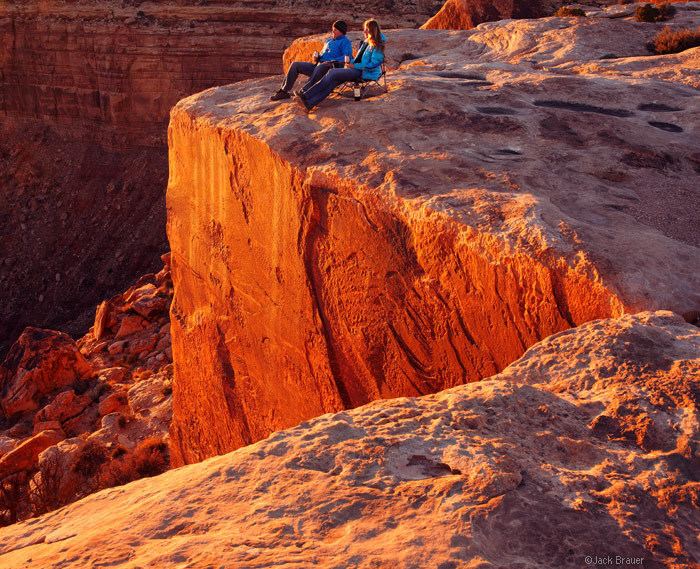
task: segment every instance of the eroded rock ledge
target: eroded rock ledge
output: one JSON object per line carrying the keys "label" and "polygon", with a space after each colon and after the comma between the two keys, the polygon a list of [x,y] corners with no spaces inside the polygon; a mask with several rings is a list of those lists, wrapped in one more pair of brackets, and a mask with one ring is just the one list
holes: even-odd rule
{"label": "eroded rock ledge", "polygon": [[[172,112],[169,134],[171,172],[168,193],[168,232],[173,254],[174,301],[171,315],[175,374],[173,438],[176,461],[191,462],[244,445],[309,417],[388,397],[425,394],[489,376],[505,367],[541,338],[589,320],[638,310],[664,308],[687,314],[700,307],[697,267],[700,261],[692,202],[698,181],[697,78],[684,72],[698,60],[698,49],[671,56],[649,57],[644,46],[656,28],[600,14],[580,21],[556,18],[484,24],[469,32],[390,30],[390,61],[408,60],[390,74],[390,93],[360,102],[332,98],[308,116],[293,103],[274,104],[267,101],[279,79],[254,81],[210,90],[180,102]],[[696,13],[679,7],[678,23],[692,23]]]}
{"label": "eroded rock ledge", "polygon": [[691,568],[697,560],[697,462],[700,332],[667,311],[593,322],[545,339],[498,376],[427,397],[375,402],[362,408],[320,417],[235,452],[91,496],[56,513],[0,530],[0,564],[7,567],[52,566],[59,558],[63,567],[87,567],[96,563],[118,567],[222,566],[231,567],[392,567],[409,568],[584,567],[587,554],[642,559],[630,566]]}

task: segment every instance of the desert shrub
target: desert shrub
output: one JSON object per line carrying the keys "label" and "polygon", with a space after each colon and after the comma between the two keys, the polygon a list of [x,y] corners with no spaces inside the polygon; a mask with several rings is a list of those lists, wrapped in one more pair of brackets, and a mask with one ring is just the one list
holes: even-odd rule
{"label": "desert shrub", "polygon": [[87,479],[95,478],[99,473],[101,468],[108,458],[108,450],[103,444],[96,441],[88,441],[81,450],[75,463],[73,468],[76,473]]}
{"label": "desert shrub", "polygon": [[170,460],[168,445],[162,440],[156,437],[150,437],[141,442],[136,448],[132,456],[133,467],[139,478],[155,476],[164,472],[168,469]]}
{"label": "desert shrub", "polygon": [[101,483],[102,487],[109,487],[122,485],[141,478],[155,476],[168,470],[170,463],[169,451],[167,443],[157,437],[150,437],[141,442],[131,454],[120,455],[121,460],[115,460],[108,464],[103,474]]}
{"label": "desert shrub", "polygon": [[559,17],[585,17],[586,15],[585,11],[579,8],[568,6],[562,6],[555,11],[554,16]]}
{"label": "desert shrub", "polygon": [[652,45],[654,53],[659,54],[666,54],[677,53],[691,48],[700,46],[700,26],[695,29],[684,28],[673,30],[667,26],[655,36]]}
{"label": "desert shrub", "polygon": [[642,22],[658,22],[668,20],[676,13],[676,9],[671,4],[664,3],[654,7],[652,4],[647,4],[638,7],[635,11],[635,20]]}
{"label": "desert shrub", "polygon": [[0,527],[12,524],[31,516],[31,504],[28,498],[29,481],[31,477],[31,473],[22,471],[18,473],[8,476],[0,481]]}
{"label": "desert shrub", "polygon": [[32,515],[39,515],[61,507],[77,499],[77,489],[75,485],[75,477],[70,477],[64,469],[64,465],[59,456],[54,453],[42,460],[37,474],[33,477],[31,486],[29,490],[29,496],[32,506]]}

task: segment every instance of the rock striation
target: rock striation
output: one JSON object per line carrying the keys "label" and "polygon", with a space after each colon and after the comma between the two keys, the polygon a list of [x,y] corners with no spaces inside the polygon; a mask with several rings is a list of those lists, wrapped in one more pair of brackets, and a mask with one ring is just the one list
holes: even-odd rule
{"label": "rock striation", "polygon": [[430,396],[374,402],[361,408],[323,416],[232,453],[171,471],[156,479],[104,491],[43,517],[0,530],[0,564],[19,568],[42,566],[81,567],[99,564],[120,567],[218,566],[303,568],[313,564],[325,567],[475,568],[518,567],[580,568],[591,564],[586,556],[621,556],[629,566],[690,568],[698,563],[697,533],[700,331],[669,312],[647,313],[591,322],[545,339],[497,376]]}
{"label": "rock striation", "polygon": [[[175,461],[193,462],[252,442],[312,416],[357,406],[379,398],[422,395],[495,374],[544,337],[594,319],[647,309],[669,309],[688,316],[700,306],[698,267],[700,252],[692,204],[698,184],[698,75],[685,72],[698,63],[698,49],[671,56],[649,56],[645,45],[660,27],[618,17],[615,9],[597,11],[588,18],[552,18],[483,24],[471,31],[405,30],[388,31],[389,92],[357,103],[342,97],[330,98],[308,115],[293,103],[270,104],[277,80],[251,81],[209,90],[180,102],[172,111],[169,135],[171,169],[167,200],[175,295],[171,312],[175,371],[172,436]],[[698,11],[680,6],[673,25],[696,24]]]}
{"label": "rock striation", "polygon": [[168,247],[165,239],[166,131],[169,110],[180,98],[216,85],[278,73],[282,51],[294,37],[325,31],[336,17],[343,16],[355,26],[372,13],[394,26],[417,27],[436,12],[440,4],[432,1],[391,2],[384,0],[368,0],[349,9],[347,3],[325,2],[322,8],[309,1],[227,0],[104,1],[10,0],[0,3],[0,169],[3,173],[0,211],[0,357],[27,325],[62,329],[79,338],[89,328],[96,303],[123,290],[141,274],[158,270],[159,257]]}

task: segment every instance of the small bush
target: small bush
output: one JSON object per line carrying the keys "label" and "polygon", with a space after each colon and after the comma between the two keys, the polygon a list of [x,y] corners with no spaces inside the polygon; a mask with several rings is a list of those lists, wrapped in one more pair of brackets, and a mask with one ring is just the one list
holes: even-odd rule
{"label": "small bush", "polygon": [[658,22],[668,20],[676,14],[676,9],[670,4],[665,3],[659,5],[656,7],[651,4],[646,4],[637,8],[635,12],[635,20],[642,22]]}
{"label": "small bush", "polygon": [[653,51],[657,54],[665,54],[678,53],[691,48],[700,46],[700,26],[694,30],[687,28],[673,30],[667,26],[656,35],[653,41]]}
{"label": "small bush", "polygon": [[107,461],[108,455],[107,448],[101,443],[94,441],[88,441],[82,449],[73,467],[75,472],[87,479],[94,478],[99,472],[103,464]]}
{"label": "small bush", "polygon": [[103,474],[102,487],[119,486],[144,477],[156,476],[168,470],[170,463],[168,444],[156,437],[150,437],[141,442],[131,454],[120,455],[121,460],[115,460],[110,463]]}
{"label": "small bush", "polygon": [[555,11],[554,16],[559,17],[585,17],[586,15],[585,11],[579,8],[568,6],[562,6]]}

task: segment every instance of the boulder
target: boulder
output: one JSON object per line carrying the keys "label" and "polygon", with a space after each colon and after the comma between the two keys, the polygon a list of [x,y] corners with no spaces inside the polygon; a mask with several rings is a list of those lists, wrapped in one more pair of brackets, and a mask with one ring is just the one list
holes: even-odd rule
{"label": "boulder", "polygon": [[426,29],[438,29],[467,30],[475,27],[480,23],[505,19],[518,18],[537,18],[551,15],[556,7],[564,4],[565,2],[549,0],[537,0],[533,1],[521,0],[446,0],[439,12],[420,27]]}
{"label": "boulder", "polygon": [[97,308],[96,313],[93,330],[94,338],[99,341],[105,337],[117,321],[115,316],[112,304],[109,300],[107,300],[100,303]]}
{"label": "boulder", "polygon": [[128,313],[122,317],[119,323],[119,327],[115,336],[115,338],[122,338],[136,334],[144,330],[148,325],[148,321],[140,315],[131,313]]}
{"label": "boulder", "polygon": [[37,467],[39,454],[51,446],[56,444],[65,438],[62,432],[55,430],[46,430],[38,433],[24,441],[9,452],[0,458],[0,480],[12,474],[23,471],[29,471]]}
{"label": "boulder", "polygon": [[101,417],[102,416],[119,411],[128,406],[128,400],[126,392],[120,391],[108,395],[99,402],[98,411]]}
{"label": "boulder", "polygon": [[58,394],[49,404],[36,413],[34,420],[35,425],[42,422],[55,421],[62,423],[73,419],[79,416],[92,403],[92,399],[86,395],[78,395],[72,390],[68,390]]}
{"label": "boulder", "polygon": [[5,415],[10,416],[20,412],[37,409],[41,398],[55,390],[91,378],[95,371],[80,352],[75,342],[66,333],[28,327],[23,333],[11,349],[0,368],[0,405]]}

